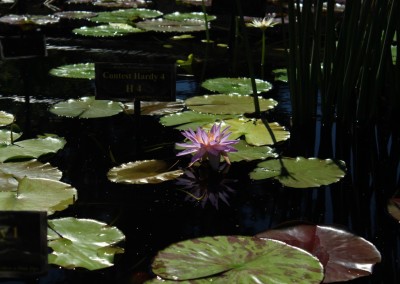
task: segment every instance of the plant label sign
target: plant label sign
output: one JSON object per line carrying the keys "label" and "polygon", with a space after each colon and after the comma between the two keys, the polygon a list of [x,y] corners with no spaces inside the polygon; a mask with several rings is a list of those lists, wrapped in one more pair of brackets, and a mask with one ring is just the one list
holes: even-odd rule
{"label": "plant label sign", "polygon": [[175,64],[146,64],[124,63],[95,63],[95,77],[96,99],[108,99],[116,101],[130,101],[134,100],[145,101],[176,101],[176,68]]}
{"label": "plant label sign", "polygon": [[0,278],[22,278],[35,277],[45,273],[48,267],[47,234],[47,212],[31,211],[0,211]]}
{"label": "plant label sign", "polygon": [[18,59],[38,57],[43,57],[47,56],[46,43],[44,35],[40,33],[34,33],[30,34],[24,34],[16,36],[0,36],[0,59],[4,60],[7,59]]}

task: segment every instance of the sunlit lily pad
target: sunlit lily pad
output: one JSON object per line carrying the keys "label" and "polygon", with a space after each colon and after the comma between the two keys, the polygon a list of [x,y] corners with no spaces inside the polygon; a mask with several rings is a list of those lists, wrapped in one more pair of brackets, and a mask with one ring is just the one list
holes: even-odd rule
{"label": "sunlit lily pad", "polygon": [[77,35],[97,37],[118,37],[123,36],[134,33],[143,32],[143,30],[133,27],[127,24],[117,23],[110,23],[107,25],[103,25],[91,27],[86,26],[74,29],[73,28],[73,33],[77,34]]}
{"label": "sunlit lily pad", "polygon": [[239,151],[229,153],[229,158],[231,162],[248,161],[256,160],[260,159],[263,160],[267,158],[276,158],[278,155],[274,150],[273,148],[266,146],[260,146],[258,147],[249,145],[245,141],[241,140],[236,144],[233,146]]}
{"label": "sunlit lily pad", "polygon": [[1,144],[10,144],[14,141],[18,139],[22,134],[20,133],[12,132],[8,130],[2,129],[0,129],[0,146],[1,148]]}
{"label": "sunlit lily pad", "polygon": [[210,123],[214,123],[215,121],[220,120],[227,119],[232,117],[232,115],[223,115],[207,114],[191,111],[186,111],[168,115],[164,116],[160,118],[160,123],[165,126],[176,126],[173,128],[180,130],[188,130],[189,128],[194,129]]}
{"label": "sunlit lily pad", "polygon": [[[214,114],[236,114],[253,113],[255,112],[253,96],[218,94],[216,95],[211,95],[197,96],[187,99],[185,102],[188,108],[198,112]],[[260,97],[259,98],[260,111],[265,111],[274,108],[277,104],[276,100],[270,99],[264,99]]]}
{"label": "sunlit lily pad", "polygon": [[116,23],[131,24],[135,21],[139,19],[144,19],[155,18],[164,14],[159,11],[155,10],[139,8],[133,8],[131,9],[122,9],[113,11],[99,12],[97,16],[90,19],[92,21],[98,23]]}
{"label": "sunlit lily pad", "polygon": [[157,254],[152,264],[152,269],[154,273],[164,279],[177,280],[187,280],[213,276],[211,277],[218,283],[321,283],[323,276],[322,264],[314,257],[305,251],[279,241],[243,236],[216,236],[214,237],[206,237],[183,241],[169,246]]}
{"label": "sunlit lily pad", "polygon": [[123,248],[114,245],[124,240],[125,236],[119,229],[98,221],[89,219],[79,219],[68,217],[66,218],[54,219],[48,221],[49,228],[57,233],[58,238],[53,234],[47,245],[53,250],[49,255],[49,263],[72,269],[72,268],[81,267],[90,270],[95,270],[113,266],[114,255],[124,252]]}
{"label": "sunlit lily pad", "polygon": [[36,160],[29,160],[31,161],[17,162],[0,163],[0,191],[5,190],[9,191],[13,191],[17,190],[18,185],[19,181],[25,177],[34,178],[43,178],[55,180],[60,180],[62,176],[62,172],[48,163],[44,164]]}
{"label": "sunlit lily pad", "polygon": [[0,191],[0,210],[23,211],[47,211],[48,216],[52,214],[56,211],[60,211],[65,209],[70,205],[74,203],[77,198],[77,193],[76,189],[65,183],[59,181],[39,178],[31,178],[25,177],[19,181],[17,191]]}
{"label": "sunlit lily pad", "polygon": [[0,147],[0,162],[4,162],[8,160],[25,159],[30,159],[37,158],[45,154],[54,153],[63,148],[66,143],[65,139],[60,137],[54,136],[46,136],[33,139],[22,140],[15,143],[11,145],[4,145]]}
{"label": "sunlit lily pad", "polygon": [[272,72],[274,76],[276,81],[288,82],[288,80],[287,69],[276,69],[272,71]]}
{"label": "sunlit lily pad", "polygon": [[[251,145],[256,146],[273,145],[274,143],[266,127],[261,120],[257,119],[236,118],[234,119],[228,119],[223,122],[226,126],[230,126],[229,131],[233,133],[230,135],[230,139],[236,139],[244,136],[247,143]],[[282,126],[275,122],[271,122],[269,125],[274,134],[275,138],[277,142],[281,142],[287,140],[290,136],[290,132],[288,131]],[[209,129],[212,126],[208,125]]]}
{"label": "sunlit lily pad", "polygon": [[258,237],[278,240],[303,249],[309,252],[318,258],[320,262],[324,265],[325,275],[323,283],[327,283],[347,281],[360,277],[370,275],[375,264],[381,262],[381,255],[374,245],[360,237],[340,229],[327,226],[303,225],[298,225],[280,229],[269,230],[265,232],[257,234]]}
{"label": "sunlit lily pad", "polygon": [[204,31],[205,27],[204,23],[200,22],[188,21],[174,21],[162,19],[154,19],[150,20],[147,20],[136,23],[136,27],[147,31],[164,32],[171,32],[184,33],[189,32]]}
{"label": "sunlit lily pad", "polygon": [[96,100],[95,97],[83,97],[79,99],[72,99],[65,101],[57,103],[49,109],[51,113],[61,116],[72,117],[88,119],[89,118],[94,118],[107,117],[115,115],[123,111],[123,103],[115,102],[107,100]]}
{"label": "sunlit lily pad", "polygon": [[[223,77],[221,78],[217,78],[209,79],[205,81],[201,84],[202,87],[210,91],[215,92],[227,94],[231,94],[248,95],[253,94],[252,86],[250,78],[229,78]],[[273,87],[269,82],[258,79],[255,79],[257,91],[258,94],[269,91]]]}
{"label": "sunlit lily pad", "polygon": [[278,180],[284,185],[288,187],[299,188],[319,187],[319,186],[332,184],[338,181],[345,176],[345,164],[342,160],[336,163],[330,159],[325,159],[297,157],[298,158],[282,158],[282,161],[288,173],[283,172],[279,160],[275,159],[264,161],[258,164],[256,169],[253,170],[250,174],[250,179],[259,180],[271,178],[274,178]]}
{"label": "sunlit lily pad", "polygon": [[[183,13],[177,12],[175,12],[170,14],[164,15],[164,19],[175,21],[200,21],[204,22],[204,13],[200,12]],[[217,18],[216,16],[207,14],[207,21],[212,21],[216,19]]]}
{"label": "sunlit lily pad", "polygon": [[93,63],[75,63],[77,64],[72,64],[60,66],[52,69],[48,73],[54,76],[67,78],[88,79],[94,79],[95,77],[95,64]]}
{"label": "sunlit lily pad", "polygon": [[15,118],[14,115],[11,114],[4,111],[0,111],[0,127],[8,125],[13,123]]}
{"label": "sunlit lily pad", "polygon": [[20,15],[11,14],[0,17],[0,23],[4,23],[6,24],[22,26],[25,25],[45,25],[58,23],[60,19],[58,17],[51,15]]}
{"label": "sunlit lily pad", "polygon": [[[140,109],[141,115],[166,115],[178,112],[182,110],[185,106],[183,101],[181,100],[177,100],[172,102],[171,102],[145,101],[141,102],[141,107]],[[134,114],[134,104],[132,103],[125,103],[125,109],[126,113]]]}
{"label": "sunlit lily pad", "polygon": [[183,174],[183,170],[171,170],[169,165],[164,161],[160,160],[143,160],[141,161],[132,162],[125,164],[123,164],[117,167],[112,168],[108,173],[108,177],[112,182],[130,184],[154,184],[163,182],[175,179]]}
{"label": "sunlit lily pad", "polygon": [[62,12],[58,12],[54,13],[54,15],[60,18],[67,19],[88,19],[97,16],[97,13],[89,11],[60,11]]}

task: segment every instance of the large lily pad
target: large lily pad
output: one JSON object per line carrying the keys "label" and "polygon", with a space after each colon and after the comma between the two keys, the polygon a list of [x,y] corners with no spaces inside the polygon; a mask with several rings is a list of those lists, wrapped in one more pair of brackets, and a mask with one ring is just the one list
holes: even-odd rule
{"label": "large lily pad", "polygon": [[22,134],[3,129],[0,129],[0,145],[2,144],[6,144],[8,145],[15,141],[16,140],[21,137]]}
{"label": "large lily pad", "polygon": [[279,241],[243,236],[216,236],[214,237],[206,237],[188,240],[173,244],[158,253],[153,261],[152,268],[154,273],[164,279],[175,280],[183,280],[196,279],[210,276],[218,283],[321,283],[323,276],[322,264],[309,253]]}
{"label": "large lily pad", "polygon": [[28,159],[37,158],[45,154],[54,153],[63,148],[66,143],[64,138],[59,137],[52,135],[54,136],[46,136],[33,139],[22,140],[10,145],[4,145],[0,147],[0,162],[19,159]]}
{"label": "large lily pad", "polygon": [[213,123],[218,120],[223,120],[232,117],[234,115],[222,115],[208,114],[191,111],[186,111],[168,115],[164,116],[160,118],[160,123],[165,126],[176,126],[173,128],[180,130],[196,129],[198,127],[208,124]]}
{"label": "large lily pad", "polygon": [[13,123],[15,118],[14,115],[11,114],[4,111],[0,111],[0,127],[12,124]]}
{"label": "large lily pad", "polygon": [[95,77],[95,64],[93,63],[75,63],[77,64],[72,64],[60,66],[55,68],[51,69],[49,73],[50,74],[54,76],[67,78],[88,79],[94,79]]}
{"label": "large lily pad", "polygon": [[154,184],[163,182],[175,179],[183,174],[183,170],[175,170],[171,171],[168,164],[164,161],[160,160],[143,160],[141,161],[132,162],[125,164],[123,164],[117,167],[112,168],[108,173],[108,178],[112,181],[117,183],[134,184]]}
{"label": "large lily pad", "polygon": [[[227,94],[249,95],[253,93],[252,86],[250,78],[229,78],[223,77],[221,78],[217,78],[209,79],[205,81],[201,84],[202,87],[210,91]],[[257,94],[268,91],[273,87],[269,82],[258,79],[255,80],[256,84]]]}
{"label": "large lily pad", "polygon": [[[183,101],[181,100],[178,100],[170,102],[148,101],[145,101],[141,102],[140,111],[141,115],[166,115],[179,112],[180,111],[182,111],[185,106]],[[132,103],[125,103],[125,112],[129,114],[133,114],[134,112],[134,104]]]}
{"label": "large lily pad", "polygon": [[[182,13],[178,12],[175,12],[170,14],[164,15],[164,19],[175,21],[200,21],[204,22],[205,15],[201,12]],[[206,17],[207,17],[207,21],[211,21],[216,20],[217,17],[216,16],[207,14]]]}
{"label": "large lily pad", "polygon": [[87,219],[79,219],[68,217],[64,218],[51,220],[48,221],[48,226],[58,234],[53,234],[48,244],[53,250],[49,257],[49,263],[68,268],[82,267],[91,270],[95,270],[113,266],[114,256],[116,254],[125,252],[122,248],[114,245],[126,239],[124,235],[120,230],[115,227],[108,226],[107,224],[95,220]]}
{"label": "large lily pad", "polygon": [[[185,102],[188,108],[198,112],[214,114],[235,114],[254,113],[255,110],[254,105],[254,101],[252,96],[238,95],[216,94],[218,95],[211,95],[197,96],[187,99]],[[277,104],[276,100],[270,99],[264,99],[261,97],[259,97],[260,110],[263,111],[268,110],[274,108]]]}
{"label": "large lily pad", "polygon": [[269,158],[276,158],[278,155],[274,150],[273,148],[266,146],[262,146],[256,147],[248,144],[244,141],[240,139],[239,143],[235,144],[235,148],[239,151],[229,153],[229,158],[231,162],[248,161],[256,160],[260,159],[263,160]]}
{"label": "large lily pad", "polygon": [[133,27],[131,25],[120,23],[110,23],[106,25],[101,25],[92,27],[86,26],[74,29],[73,28],[73,33],[83,36],[102,37],[119,37],[134,33],[143,32],[143,30]]}
{"label": "large lily pad", "polygon": [[279,240],[294,246],[304,249],[317,257],[324,266],[325,274],[323,283],[327,283],[347,281],[360,277],[370,275],[375,264],[381,261],[381,255],[374,245],[360,237],[340,229],[327,226],[305,225],[299,225],[281,229],[269,230],[265,232],[257,234],[257,237]]}
{"label": "large lily pad", "polygon": [[34,178],[43,178],[55,180],[60,180],[62,176],[62,172],[48,163],[44,164],[36,160],[29,160],[31,161],[20,162],[16,162],[0,163],[0,191],[5,190],[9,191],[13,191],[17,190],[18,185],[18,181],[25,177]]}
{"label": "large lily pad", "polygon": [[287,171],[283,171],[280,162],[276,159],[264,161],[258,164],[256,169],[253,170],[250,174],[250,179],[259,180],[270,178],[274,178],[280,181],[284,185],[288,187],[299,188],[319,187],[319,186],[332,184],[338,181],[345,176],[345,164],[342,160],[336,163],[330,159],[325,159],[297,157],[298,158],[282,158],[282,161]]}
{"label": "large lily pad", "polygon": [[204,23],[200,22],[190,21],[174,21],[163,19],[153,19],[151,20],[147,20],[136,23],[136,27],[147,31],[164,32],[171,32],[184,33],[189,32],[204,31],[205,27]]}
{"label": "large lily pad", "polygon": [[24,177],[19,183],[18,186],[17,191],[0,191],[0,210],[23,211],[47,211],[48,216],[52,214],[56,211],[60,211],[65,209],[70,205],[74,203],[77,198],[77,193],[76,189],[65,183],[58,181],[48,179]]}
{"label": "large lily pad", "polygon": [[90,118],[94,118],[107,117],[115,115],[123,111],[123,103],[106,100],[96,100],[95,97],[83,97],[77,100],[73,99],[57,103],[49,109],[51,113],[61,116],[83,118],[87,119]]}
{"label": "large lily pad", "polygon": [[155,10],[140,8],[134,8],[130,9],[122,9],[113,11],[99,12],[97,16],[89,19],[92,21],[98,23],[117,23],[130,24],[139,19],[144,19],[155,18],[163,15],[163,13],[159,11]]}

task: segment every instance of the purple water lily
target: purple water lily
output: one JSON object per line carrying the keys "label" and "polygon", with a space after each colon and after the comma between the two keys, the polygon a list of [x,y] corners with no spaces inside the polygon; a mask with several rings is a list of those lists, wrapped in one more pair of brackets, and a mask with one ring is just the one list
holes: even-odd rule
{"label": "purple water lily", "polygon": [[238,152],[232,145],[239,142],[239,140],[227,140],[231,132],[227,132],[229,126],[221,131],[221,123],[218,124],[214,124],[209,132],[206,131],[199,127],[195,133],[192,129],[186,130],[181,134],[191,141],[188,143],[177,143],[177,145],[186,148],[184,151],[178,153],[177,156],[182,156],[188,154],[195,153],[192,158],[189,166],[191,166],[197,161],[201,161],[208,159],[212,167],[217,170],[220,162],[221,155],[227,163],[230,164],[230,161],[227,153],[232,152]]}

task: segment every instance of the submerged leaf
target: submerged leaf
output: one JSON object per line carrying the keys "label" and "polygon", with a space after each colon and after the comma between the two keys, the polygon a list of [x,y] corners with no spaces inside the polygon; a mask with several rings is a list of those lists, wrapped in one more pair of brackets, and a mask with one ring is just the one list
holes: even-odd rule
{"label": "submerged leaf", "polygon": [[152,269],[154,273],[164,279],[177,280],[183,280],[196,279],[210,276],[218,283],[320,283],[323,277],[322,266],[317,259],[307,252],[278,241],[244,236],[216,236],[214,237],[206,237],[188,240],[173,244],[158,253],[152,264]]}
{"label": "submerged leaf", "polygon": [[125,251],[121,248],[114,245],[124,240],[125,236],[120,230],[115,227],[108,226],[107,224],[95,220],[87,219],[79,219],[68,217],[48,221],[49,227],[58,234],[52,234],[48,244],[54,250],[49,256],[49,263],[68,268],[82,267],[90,270],[94,270],[113,266],[114,255]]}
{"label": "submerged leaf", "polygon": [[338,181],[345,176],[345,164],[342,160],[335,163],[332,159],[325,159],[297,157],[298,158],[282,158],[283,165],[285,166],[285,170],[283,171],[279,159],[274,159],[265,161],[258,164],[256,169],[253,170],[250,174],[250,179],[259,180],[270,178],[278,179],[282,184],[288,187],[299,188],[317,187],[334,183]]}
{"label": "submerged leaf", "polygon": [[112,168],[108,173],[108,177],[112,182],[130,184],[153,184],[160,183],[166,181],[175,179],[183,174],[183,170],[175,170],[171,171],[168,164],[164,161],[160,160],[143,160],[141,161],[132,162],[125,164],[123,164],[117,167]]}
{"label": "submerged leaf", "polygon": [[372,272],[373,265],[381,261],[381,255],[374,245],[360,237],[340,229],[327,226],[302,225],[279,229],[270,230],[256,235],[258,237],[278,240],[303,249],[316,256],[324,266],[325,270],[325,275],[323,283],[328,283],[344,281],[348,281],[360,277],[370,275]]}
{"label": "submerged leaf", "polygon": [[[201,84],[202,87],[210,91],[227,94],[248,95],[253,94],[252,84],[250,78],[229,78],[224,77],[220,78],[208,79]],[[257,94],[268,91],[273,87],[269,82],[258,79],[255,80],[256,84]]]}

